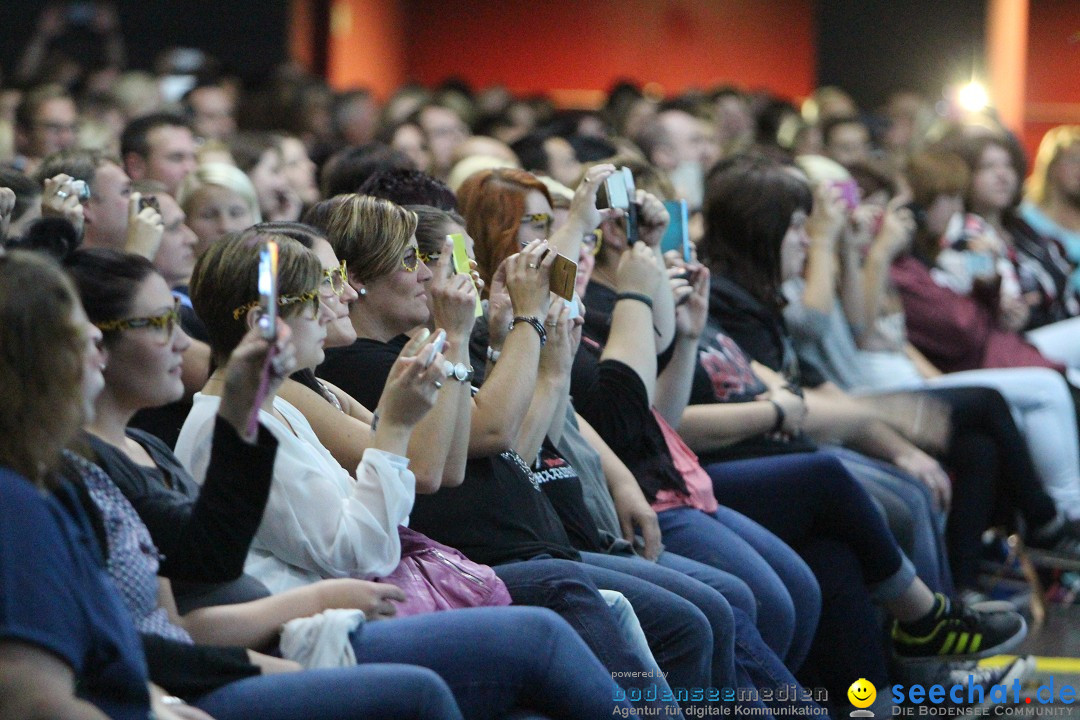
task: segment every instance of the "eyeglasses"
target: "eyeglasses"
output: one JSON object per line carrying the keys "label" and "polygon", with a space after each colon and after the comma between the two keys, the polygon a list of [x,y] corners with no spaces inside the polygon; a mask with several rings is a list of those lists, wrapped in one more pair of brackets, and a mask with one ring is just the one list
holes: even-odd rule
{"label": "eyeglasses", "polygon": [[550,232],[553,220],[552,215],[548,213],[534,213],[523,216],[521,220],[521,224],[530,224],[535,231],[546,234]]}
{"label": "eyeglasses", "polygon": [[172,338],[174,332],[180,321],[180,301],[176,300],[172,309],[161,314],[154,316],[112,320],[95,324],[103,332],[109,332],[150,328],[159,331],[166,341]]}
{"label": "eyeglasses", "polygon": [[[319,308],[319,288],[307,292],[295,294],[288,294],[279,296],[277,304],[281,307],[286,307],[296,304],[311,303],[317,315]],[[233,310],[233,315],[234,319],[239,320],[248,312],[252,309],[257,308],[261,305],[261,300],[255,300]]]}
{"label": "eyeglasses", "polygon": [[342,260],[338,268],[325,269],[323,279],[319,289],[329,288],[335,295],[340,297],[343,293],[348,282],[346,261]]}
{"label": "eyeglasses", "polygon": [[598,228],[584,235],[582,240],[582,244],[587,251],[593,256],[597,255],[602,245],[603,237],[602,229]]}
{"label": "eyeglasses", "polygon": [[420,261],[426,265],[434,261],[437,261],[440,255],[435,253],[426,253],[410,248],[406,255],[402,259],[402,266],[405,271],[411,273],[416,272]]}

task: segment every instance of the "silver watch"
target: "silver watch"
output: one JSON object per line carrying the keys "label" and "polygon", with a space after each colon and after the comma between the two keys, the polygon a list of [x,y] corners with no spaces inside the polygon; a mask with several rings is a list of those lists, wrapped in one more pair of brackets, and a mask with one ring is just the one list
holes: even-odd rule
{"label": "silver watch", "polygon": [[454,363],[449,360],[444,360],[444,371],[449,379],[453,379],[463,383],[470,383],[474,377],[474,369],[462,363]]}

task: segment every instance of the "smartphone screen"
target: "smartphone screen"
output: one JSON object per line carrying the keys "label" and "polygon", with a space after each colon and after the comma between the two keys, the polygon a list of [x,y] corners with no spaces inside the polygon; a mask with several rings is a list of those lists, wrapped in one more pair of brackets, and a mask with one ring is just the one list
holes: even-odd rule
{"label": "smartphone screen", "polygon": [[[453,265],[456,273],[466,274],[471,276],[471,269],[470,260],[465,242],[464,236],[460,233],[455,233],[447,236],[453,242]],[[479,288],[477,288],[476,304],[474,312],[474,317],[479,317],[483,316],[483,307],[480,298]]]}
{"label": "smartphone screen", "polygon": [[688,203],[684,200],[672,200],[663,202],[670,215],[670,222],[661,241],[661,249],[663,253],[672,250],[679,251],[685,262],[692,262],[692,246],[689,236]]}
{"label": "smartphone screen", "polygon": [[278,304],[278,244],[273,241],[268,241],[260,251],[258,285],[261,314],[258,321],[261,336],[268,341],[273,341],[276,337],[276,327]]}
{"label": "smartphone screen", "polygon": [[630,203],[624,175],[619,171],[605,179],[598,189],[597,198],[597,208],[602,209],[609,208],[628,209]]}

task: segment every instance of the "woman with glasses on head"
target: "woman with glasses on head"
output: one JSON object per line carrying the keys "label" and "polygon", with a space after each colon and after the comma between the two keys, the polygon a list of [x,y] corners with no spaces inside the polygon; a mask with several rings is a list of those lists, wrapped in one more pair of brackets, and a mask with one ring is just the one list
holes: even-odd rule
{"label": "woman with glasses on head", "polygon": [[[326,449],[302,413],[272,390],[261,405],[260,420],[279,442],[275,480],[248,567],[277,594],[329,579],[390,574],[401,560],[397,528],[412,508],[414,479],[404,455],[415,423],[431,408],[437,387],[445,378],[437,349],[419,340],[409,343],[393,364],[372,437],[353,478]],[[433,667],[450,683],[468,715],[496,716],[515,704],[559,715],[599,716],[615,707],[612,681],[565,626],[546,613],[517,608],[472,608],[396,620],[393,627],[367,626],[351,637],[358,662],[372,662],[389,656]],[[322,302],[321,284],[328,278],[317,255],[289,237],[252,231],[217,242],[198,263],[192,285],[192,301],[207,324],[215,357],[224,357],[258,317],[254,302],[260,244],[272,238],[279,244],[282,321],[290,325],[300,368],[313,368],[321,358],[333,310]],[[176,449],[199,477],[206,466],[211,414],[220,402],[223,379],[218,374],[197,397]],[[492,677],[500,666],[505,671],[490,692],[477,689],[476,677]],[[390,599],[405,599],[400,593],[386,595],[380,613],[395,614]],[[475,655],[462,656],[459,649],[468,642],[480,649]],[[505,642],[513,627],[524,633],[513,646]]]}
{"label": "woman with glasses on head", "polygon": [[[55,265],[34,254],[16,253],[0,258],[0,322],[5,350],[0,363],[0,387],[7,402],[0,445],[0,578],[0,714],[4,717],[41,717],[185,720],[213,720],[203,710],[222,720],[255,716],[275,720],[461,717],[446,686],[434,673],[418,668],[379,666],[264,676],[244,658],[229,665],[232,674],[207,675],[210,655],[220,657],[225,648],[197,648],[189,640],[142,637],[150,657],[144,657],[128,601],[106,575],[103,559],[107,556],[111,572],[125,549],[113,544],[126,520],[119,512],[123,499],[97,508],[90,500],[104,474],[81,458],[60,451],[76,434],[80,420],[93,414],[94,399],[103,386],[102,331],[89,324],[70,282]],[[139,576],[150,599],[157,599],[154,547],[134,547],[134,553],[145,557]],[[267,350],[248,344],[245,350],[251,373]],[[148,682],[148,676],[192,702],[192,707]],[[279,671],[293,669],[282,661],[266,658]],[[137,323],[123,330],[138,331],[151,326]]]}

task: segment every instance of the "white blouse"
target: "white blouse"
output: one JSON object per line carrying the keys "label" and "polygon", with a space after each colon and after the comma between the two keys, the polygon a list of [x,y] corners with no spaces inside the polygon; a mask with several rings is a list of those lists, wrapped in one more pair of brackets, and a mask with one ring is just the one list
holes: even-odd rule
{"label": "white blouse", "polygon": [[[273,407],[288,421],[288,427],[267,411],[260,411],[260,422],[279,442],[268,504],[247,559],[245,571],[263,582],[273,594],[321,579],[389,574],[400,562],[400,542],[396,526],[406,524],[415,498],[415,477],[408,467],[407,458],[375,449],[366,450],[353,478],[341,467],[317,437],[306,418],[288,402],[276,396]],[[220,398],[199,393],[193,397],[193,407],[184,424],[174,452],[201,485],[205,478]]]}

